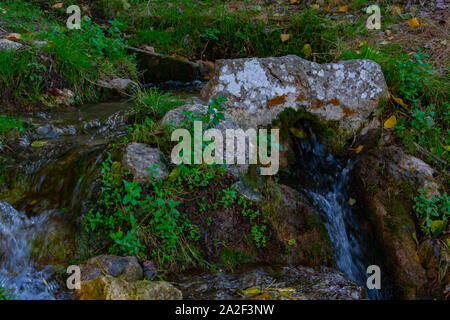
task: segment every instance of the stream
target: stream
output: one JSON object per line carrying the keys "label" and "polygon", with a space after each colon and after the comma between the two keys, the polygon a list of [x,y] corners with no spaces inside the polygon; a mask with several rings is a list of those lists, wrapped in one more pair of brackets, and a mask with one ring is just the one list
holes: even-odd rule
{"label": "stream", "polygon": [[[78,109],[58,113],[30,115],[28,119],[36,125],[38,136],[25,134],[16,147],[14,158],[7,159],[5,167],[8,173],[8,193],[0,193],[0,283],[7,288],[14,288],[14,297],[18,299],[70,299],[72,293],[65,291],[63,277],[65,271],[61,263],[66,256],[71,256],[71,249],[84,250],[79,247],[80,241],[72,236],[80,226],[82,213],[88,212],[89,199],[94,197],[95,178],[99,173],[108,143],[117,141],[127,133],[126,120],[130,113],[130,104],[125,101],[82,106]],[[354,164],[350,161],[334,159],[317,140],[312,130],[309,139],[302,139],[301,144],[303,155],[302,161],[296,161],[293,177],[298,182],[297,189],[304,193],[322,214],[331,238],[338,268],[350,278],[361,285],[365,285],[366,267],[371,264],[366,253],[369,241],[359,227],[349,203],[349,174]],[[188,287],[202,281],[206,283],[212,280],[205,275],[202,280],[195,278],[189,283],[181,284]],[[366,293],[369,299],[379,299],[383,296],[376,290],[370,290]],[[43,146],[34,148],[30,144],[37,139],[44,142]],[[60,257],[57,253],[62,251],[66,254]],[[220,279],[222,285],[226,276]],[[224,294],[217,294],[213,297],[220,297]],[[263,274],[261,270],[252,272]]]}
{"label": "stream", "polygon": [[[366,287],[366,280],[368,276],[366,272],[367,267],[371,265],[382,265],[382,258],[378,256],[374,249],[376,247],[375,240],[362,229],[352,207],[356,201],[350,195],[351,189],[350,175],[354,165],[353,160],[337,159],[332,156],[320,142],[311,128],[304,124],[308,131],[308,139],[299,139],[299,148],[297,152],[298,158],[293,166],[291,179],[295,180],[295,187],[310,199],[313,207],[321,213],[332,242],[337,267],[351,279],[362,286]],[[367,299],[380,299],[387,296],[387,292],[375,289],[366,289]]]}

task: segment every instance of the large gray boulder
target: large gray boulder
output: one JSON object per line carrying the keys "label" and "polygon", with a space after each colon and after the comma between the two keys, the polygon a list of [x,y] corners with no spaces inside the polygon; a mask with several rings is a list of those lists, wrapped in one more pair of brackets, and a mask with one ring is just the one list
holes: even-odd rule
{"label": "large gray boulder", "polygon": [[150,181],[150,173],[149,169],[152,171],[154,180],[161,180],[166,178],[168,174],[167,168],[161,157],[161,153],[158,149],[149,147],[145,144],[133,142],[126,147],[126,151],[123,157],[123,164],[124,168],[132,173],[135,180],[144,183]]}
{"label": "large gray boulder", "polygon": [[227,100],[228,107],[227,111],[231,117],[249,126],[266,125],[276,118],[279,113],[289,107],[297,109],[301,106],[305,107],[308,112],[318,115],[324,121],[333,120],[338,122],[344,133],[348,134],[366,127],[374,127],[380,124],[377,120],[379,101],[388,96],[388,89],[380,66],[375,62],[368,60],[353,60],[327,64],[318,64],[292,55],[276,58],[259,58],[224,60],[217,61],[214,73],[210,81],[202,90],[202,98],[208,101],[222,93]]}
{"label": "large gray boulder", "polygon": [[11,51],[17,50],[23,47],[24,46],[20,43],[12,41],[5,39],[0,39],[0,50],[4,50]]}

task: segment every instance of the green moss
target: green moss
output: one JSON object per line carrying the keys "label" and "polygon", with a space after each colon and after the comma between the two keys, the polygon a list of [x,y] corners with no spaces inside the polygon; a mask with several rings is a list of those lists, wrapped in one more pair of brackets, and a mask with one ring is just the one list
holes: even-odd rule
{"label": "green moss", "polygon": [[238,266],[247,261],[251,260],[251,259],[254,255],[255,254],[249,252],[237,250],[229,247],[225,247],[221,250],[220,257],[220,263],[224,265],[225,267],[231,271],[235,270]]}

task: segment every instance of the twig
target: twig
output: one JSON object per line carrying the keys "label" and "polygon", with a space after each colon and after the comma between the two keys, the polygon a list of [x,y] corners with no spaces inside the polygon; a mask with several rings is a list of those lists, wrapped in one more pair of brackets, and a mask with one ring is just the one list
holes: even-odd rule
{"label": "twig", "polygon": [[446,168],[448,165],[446,161],[433,154],[422,147],[418,144],[414,142],[415,147],[417,148],[419,152],[426,156],[433,158],[433,160],[434,160],[442,165],[442,167]]}
{"label": "twig", "polygon": [[98,261],[96,257],[95,260],[104,276],[108,276],[108,275],[104,270]]}

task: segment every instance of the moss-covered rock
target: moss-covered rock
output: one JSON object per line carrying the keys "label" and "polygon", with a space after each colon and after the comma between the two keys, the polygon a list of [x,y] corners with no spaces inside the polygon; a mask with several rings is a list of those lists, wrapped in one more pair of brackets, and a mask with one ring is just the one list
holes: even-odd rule
{"label": "moss-covered rock", "polygon": [[265,200],[262,205],[264,214],[271,222],[274,232],[274,237],[281,241],[285,247],[285,252],[277,259],[288,263],[297,264],[308,266],[330,266],[334,264],[330,237],[319,215],[301,196],[298,192],[285,185],[280,185],[269,182],[265,190]]}
{"label": "moss-covered rock", "polygon": [[438,270],[429,249],[425,249],[422,237],[412,208],[417,191],[427,185],[433,185],[435,190],[439,187],[432,175],[428,173],[433,171],[426,164],[394,147],[385,147],[372,150],[360,156],[359,162],[356,166],[353,179],[360,198],[358,202],[364,205],[366,217],[373,225],[376,233],[376,237],[382,245],[386,259],[387,268],[386,272],[391,273],[396,289],[393,296],[400,298],[414,299],[435,298],[439,297],[442,291],[438,275]]}
{"label": "moss-covered rock", "polygon": [[81,289],[77,290],[76,291],[74,299],[85,300],[182,300],[182,292],[167,282],[163,281],[156,281],[152,282],[144,280],[129,282],[117,278],[101,276],[89,281],[83,281],[81,284]]}

